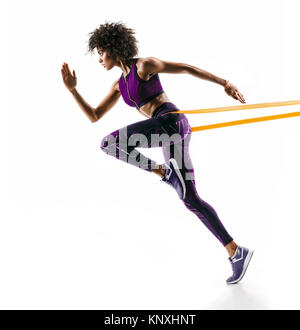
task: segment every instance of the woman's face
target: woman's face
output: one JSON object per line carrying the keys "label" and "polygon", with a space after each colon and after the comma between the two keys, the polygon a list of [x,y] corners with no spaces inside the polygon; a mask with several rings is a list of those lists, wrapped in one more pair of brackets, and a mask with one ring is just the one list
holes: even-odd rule
{"label": "woman's face", "polygon": [[108,52],[100,49],[97,49],[99,56],[99,63],[104,66],[105,69],[106,67],[106,70],[110,70],[112,68],[116,65],[116,62]]}

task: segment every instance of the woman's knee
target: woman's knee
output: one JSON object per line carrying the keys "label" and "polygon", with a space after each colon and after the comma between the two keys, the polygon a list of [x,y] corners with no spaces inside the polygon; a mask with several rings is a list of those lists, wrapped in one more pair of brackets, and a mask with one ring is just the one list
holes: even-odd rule
{"label": "woman's knee", "polygon": [[112,149],[116,149],[116,147],[118,143],[118,131],[115,131],[106,136],[101,140],[100,147],[103,152],[108,153],[108,150]]}
{"label": "woman's knee", "polygon": [[189,209],[194,208],[201,206],[202,206],[202,201],[203,201],[198,194],[196,188],[196,186],[193,180],[187,180],[185,181],[186,189],[186,196],[184,200],[183,201],[184,205]]}
{"label": "woman's knee", "polygon": [[101,140],[100,147],[102,151],[107,152],[108,146],[108,136],[105,137]]}

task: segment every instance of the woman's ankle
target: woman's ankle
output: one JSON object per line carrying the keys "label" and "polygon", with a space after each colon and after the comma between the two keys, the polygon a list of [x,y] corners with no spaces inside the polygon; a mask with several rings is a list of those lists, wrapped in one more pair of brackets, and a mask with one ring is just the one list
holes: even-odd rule
{"label": "woman's ankle", "polygon": [[234,254],[235,253],[238,246],[233,240],[232,242],[231,242],[225,246],[225,250],[226,249],[228,253],[230,258],[232,258]]}
{"label": "woman's ankle", "polygon": [[159,165],[157,169],[152,169],[152,173],[153,172],[158,175],[162,178],[164,177],[166,170],[167,169],[164,169],[162,165]]}

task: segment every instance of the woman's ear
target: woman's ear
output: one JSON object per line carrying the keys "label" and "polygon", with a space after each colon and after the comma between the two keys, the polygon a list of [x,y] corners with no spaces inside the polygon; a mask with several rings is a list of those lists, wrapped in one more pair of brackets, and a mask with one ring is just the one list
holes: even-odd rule
{"label": "woman's ear", "polygon": [[120,59],[118,58],[120,57],[114,54],[110,57],[112,57],[114,61],[119,61]]}
{"label": "woman's ear", "polygon": [[122,61],[120,59],[119,56],[115,55],[111,57],[113,58],[113,60],[118,63]]}

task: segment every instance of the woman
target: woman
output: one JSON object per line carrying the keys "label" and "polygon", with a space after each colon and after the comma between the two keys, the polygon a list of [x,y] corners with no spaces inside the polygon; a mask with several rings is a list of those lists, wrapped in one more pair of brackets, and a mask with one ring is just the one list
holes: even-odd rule
{"label": "woman", "polygon": [[[117,65],[122,71],[121,77],[114,82],[108,94],[96,108],[89,105],[76,90],[77,78],[74,69],[72,74],[67,63],[63,64],[61,70],[63,81],[67,89],[71,92],[79,106],[92,122],[96,122],[113,107],[121,96],[128,105],[134,107],[148,119],[121,128],[104,137],[101,143],[101,149],[108,154],[142,169],[160,176],[162,181],[173,187],[186,207],[200,219],[222,244],[226,248],[233,271],[232,276],[226,280],[229,285],[239,282],[244,275],[253,253],[249,249],[237,245],[224,227],[214,209],[199,197],[196,188],[193,165],[188,150],[192,131],[186,116],[178,113],[169,113],[178,109],[168,98],[161,85],[158,73],[188,73],[198,78],[205,79],[224,86],[225,92],[240,102],[245,103],[244,97],[233,84],[210,73],[188,64],[167,62],[154,57],[140,58],[134,57],[138,54],[137,41],[134,36],[134,31],[121,23],[110,23],[106,22],[90,34],[88,48],[91,53],[97,48],[99,56],[99,61],[108,71]],[[143,148],[156,147],[162,147],[165,164],[159,164],[140,153],[135,147]]]}

